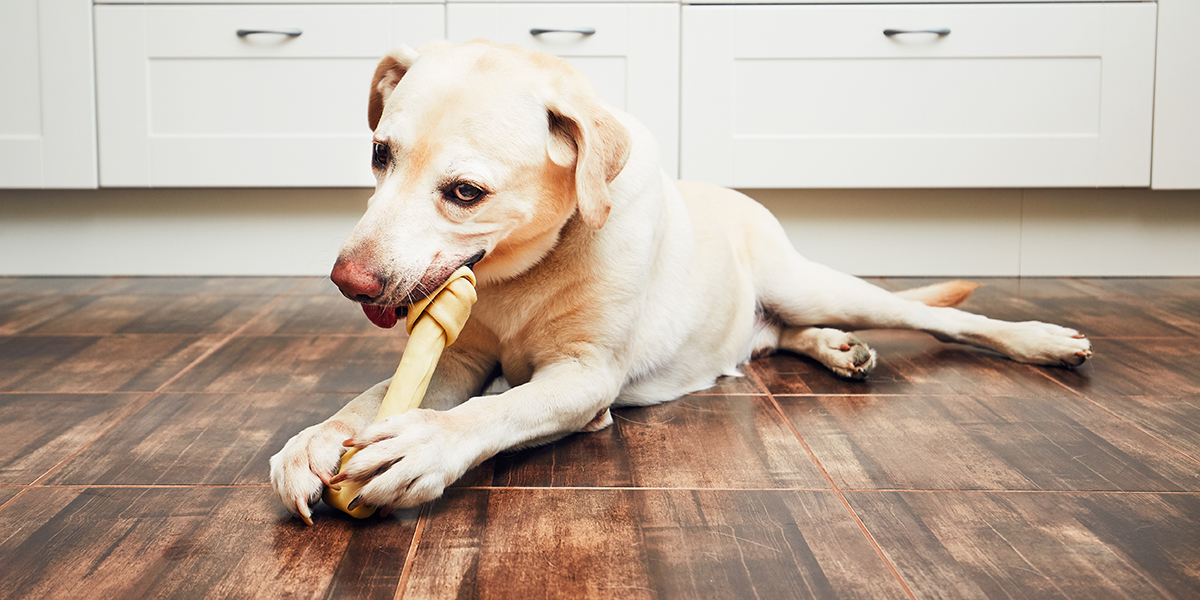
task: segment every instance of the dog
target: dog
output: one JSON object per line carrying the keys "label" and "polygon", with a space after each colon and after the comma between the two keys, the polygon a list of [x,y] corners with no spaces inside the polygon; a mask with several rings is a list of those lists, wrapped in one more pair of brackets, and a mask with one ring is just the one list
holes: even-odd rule
{"label": "dog", "polygon": [[[703,183],[675,182],[659,168],[656,141],[638,121],[602,101],[586,78],[564,60],[522,48],[478,41],[456,46],[442,43],[420,49],[396,48],[381,60],[371,83],[367,117],[374,134],[372,166],[378,183],[365,213],[341,248],[330,279],[378,325],[389,328],[405,316],[405,308],[439,286],[461,265],[472,265],[478,279],[478,302],[457,343],[444,351],[421,408],[371,424],[389,381],[375,385],[324,422],[301,431],[271,461],[271,482],[287,509],[311,524],[311,508],[325,487],[350,479],[365,483],[359,499],[385,512],[433,500],[469,469],[501,451],[542,444],[576,432],[594,432],[612,424],[610,407],[652,405],[712,386],[720,375],[734,375],[753,354],[781,349],[811,357],[844,378],[865,378],[876,365],[876,354],[848,329],[902,328],[926,331],[940,340],[981,346],[1024,363],[1074,367],[1091,357],[1090,342],[1075,330],[1047,323],[999,321],[954,309],[976,285],[951,281],[895,294],[801,257],[769,210],[738,192]],[[498,395],[478,395],[498,372],[513,387]],[[359,449],[342,473],[335,475],[346,446]]]}

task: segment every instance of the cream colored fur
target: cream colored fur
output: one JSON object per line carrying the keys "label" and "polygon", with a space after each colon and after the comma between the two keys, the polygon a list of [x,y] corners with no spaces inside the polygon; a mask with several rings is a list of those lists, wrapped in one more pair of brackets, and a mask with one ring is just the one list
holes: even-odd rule
{"label": "cream colored fur", "polygon": [[[378,185],[364,216],[342,248],[340,259],[379,274],[387,283],[376,304],[401,305],[439,284],[452,270],[482,249],[487,255],[477,266],[479,300],[459,342],[444,354],[422,408],[370,425],[388,382],[373,387],[327,421],[298,433],[271,462],[271,480],[286,507],[307,514],[337,466],[345,438],[360,449],[344,476],[364,480],[363,501],[382,508],[409,507],[436,498],[466,470],[499,452],[610,425],[609,407],[654,404],[711,386],[721,375],[735,375],[754,352],[783,348],[810,356],[844,377],[865,377],[875,365],[875,354],[845,328],[907,328],[924,330],[941,339],[990,348],[1020,362],[1076,366],[1090,356],[1090,343],[1073,330],[1039,322],[1008,323],[948,308],[967,296],[974,285],[958,282],[895,294],[801,258],[769,211],[740,193],[707,184],[671,181],[659,167],[655,140],[637,121],[600,101],[587,81],[564,61],[518,48],[472,43],[393,52],[381,62],[373,83],[369,116],[377,141],[390,147],[394,163],[377,173]],[[490,192],[478,205],[465,208],[447,201],[439,190],[455,180],[468,180]],[[478,396],[499,369],[513,387],[500,395]]]}

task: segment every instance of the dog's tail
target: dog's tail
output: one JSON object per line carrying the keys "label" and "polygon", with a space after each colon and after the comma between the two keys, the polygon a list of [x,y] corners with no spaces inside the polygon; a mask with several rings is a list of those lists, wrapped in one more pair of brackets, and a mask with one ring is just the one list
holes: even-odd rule
{"label": "dog's tail", "polygon": [[939,307],[952,307],[957,306],[966,300],[974,290],[983,284],[958,280],[954,280],[901,291],[894,293],[899,297],[920,302],[930,306]]}

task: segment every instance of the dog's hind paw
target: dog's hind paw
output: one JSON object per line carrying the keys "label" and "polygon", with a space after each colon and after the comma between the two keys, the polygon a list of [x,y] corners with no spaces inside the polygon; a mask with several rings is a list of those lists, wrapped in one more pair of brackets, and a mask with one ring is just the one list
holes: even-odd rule
{"label": "dog's hind paw", "polygon": [[835,348],[831,345],[817,358],[839,376],[852,379],[864,379],[872,372],[876,365],[876,352],[870,348],[859,338],[851,333],[837,332],[844,336],[842,340],[832,340],[838,342]]}

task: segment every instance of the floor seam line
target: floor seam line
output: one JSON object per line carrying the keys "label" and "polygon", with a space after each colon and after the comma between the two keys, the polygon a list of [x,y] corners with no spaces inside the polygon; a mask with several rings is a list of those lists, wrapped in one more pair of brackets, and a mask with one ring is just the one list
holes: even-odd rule
{"label": "floor seam line", "polygon": [[261,317],[280,304],[286,298],[286,294],[281,294],[275,298],[261,309],[252,317],[194,360],[154,390],[154,394],[166,393],[166,388],[181,378],[199,364],[206,360],[233,340],[238,334],[258,321]]}
{"label": "floor seam line", "polygon": [[393,598],[395,600],[402,600],[405,594],[405,589],[408,579],[411,575],[411,567],[413,563],[426,525],[430,516],[432,503],[428,503],[420,509],[418,520],[408,551]]}
{"label": "floor seam line", "polygon": [[[1200,460],[1177,448],[1170,442],[1143,428],[1139,425],[1106,407],[1085,394],[1068,386],[1042,370],[1036,371],[1042,376],[1073,393],[1077,397],[1091,404],[1123,423],[1146,435],[1192,463],[1200,465]],[[1153,397],[1165,397],[1163,396],[1149,396]]]}
{"label": "floor seam line", "polygon": [[[847,512],[893,576],[910,600],[916,600],[916,596],[882,548],[840,490],[819,459],[788,417],[772,394],[768,394],[771,403],[779,416],[784,422],[807,453]],[[763,383],[756,370],[751,370],[761,386]]]}

